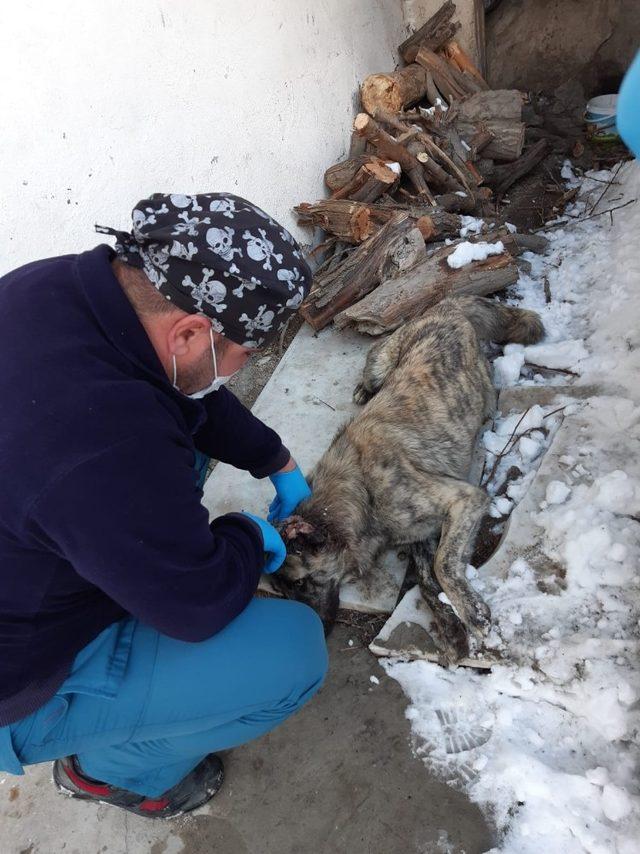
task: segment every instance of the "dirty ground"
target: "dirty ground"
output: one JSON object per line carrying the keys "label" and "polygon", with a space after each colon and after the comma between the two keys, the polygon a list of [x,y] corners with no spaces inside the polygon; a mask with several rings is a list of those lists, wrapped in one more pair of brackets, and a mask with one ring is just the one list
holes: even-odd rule
{"label": "dirty ground", "polygon": [[71,801],[53,791],[49,764],[28,769],[26,778],[6,777],[0,786],[0,851],[4,854],[119,854],[145,852],[152,854],[399,854],[480,854],[490,848],[494,840],[479,810],[465,796],[431,774],[412,753],[409,724],[404,715],[406,700],[399,685],[385,675],[366,647],[372,633],[364,630],[339,624],[330,639],[331,666],[328,681],[318,697],[297,716],[266,737],[225,755],[226,785],[211,803],[191,817],[156,823],[107,807]]}

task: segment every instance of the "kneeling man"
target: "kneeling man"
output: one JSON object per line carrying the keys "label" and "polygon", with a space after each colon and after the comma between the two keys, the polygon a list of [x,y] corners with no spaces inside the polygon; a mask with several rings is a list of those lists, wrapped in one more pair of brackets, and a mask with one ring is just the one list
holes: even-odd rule
{"label": "kneeling man", "polygon": [[259,348],[274,338],[309,290],[312,275],[293,236],[259,208],[234,195],[213,193],[192,196],[156,194],[135,206],[132,233],[99,230],[116,235],[116,252],[104,244],[87,252],[34,262],[0,279],[0,345],[2,349],[0,443],[3,472],[0,487],[0,769],[20,775],[23,765],[55,760],[54,778],[59,787],[80,798],[107,802],[145,816],[167,817],[196,808],[215,794],[222,781],[222,763],[215,753],[263,735],[300,708],[321,686],[327,663],[322,627],[314,612],[299,603],[253,598],[261,572],[275,572],[285,558],[284,544],[269,521],[238,511],[210,521],[201,501],[203,477],[209,457],[272,480],[276,493],[268,519],[281,520],[310,494],[308,485],[277,434],[256,418],[222,384]]}

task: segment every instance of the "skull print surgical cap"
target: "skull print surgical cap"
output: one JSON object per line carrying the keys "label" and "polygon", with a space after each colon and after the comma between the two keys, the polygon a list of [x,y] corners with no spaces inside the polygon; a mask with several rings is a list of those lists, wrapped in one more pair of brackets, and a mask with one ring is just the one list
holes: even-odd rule
{"label": "skull print surgical cap", "polygon": [[261,347],[275,338],[290,315],[298,309],[311,286],[312,275],[298,244],[288,231],[257,206],[237,196],[226,193],[208,193],[195,195],[155,194],[137,203],[132,213],[132,232],[124,232],[96,225],[97,232],[116,236],[115,253],[127,264],[142,269],[150,281],[164,297],[188,313],[203,313],[213,321],[213,328],[235,342],[249,348]]}

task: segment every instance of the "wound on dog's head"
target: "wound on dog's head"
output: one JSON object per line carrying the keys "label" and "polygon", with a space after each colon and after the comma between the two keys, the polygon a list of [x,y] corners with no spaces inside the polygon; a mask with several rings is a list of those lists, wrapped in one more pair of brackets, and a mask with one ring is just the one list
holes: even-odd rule
{"label": "wound on dog's head", "polygon": [[326,526],[318,526],[298,515],[292,515],[283,521],[281,529],[281,535],[286,546],[289,554],[312,553],[327,543],[328,537]]}

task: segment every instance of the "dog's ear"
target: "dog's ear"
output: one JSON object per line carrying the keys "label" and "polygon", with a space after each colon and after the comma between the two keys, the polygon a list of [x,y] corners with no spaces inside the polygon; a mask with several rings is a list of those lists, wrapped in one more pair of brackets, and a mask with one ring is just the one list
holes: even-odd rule
{"label": "dog's ear", "polygon": [[292,515],[283,520],[281,528],[281,532],[282,538],[286,541],[294,540],[306,535],[313,533],[314,529],[313,525],[298,515]]}
{"label": "dog's ear", "polygon": [[326,544],[328,537],[327,529],[323,526],[319,526],[298,515],[292,515],[283,521],[281,528],[281,535],[287,547],[287,551],[296,554],[314,552]]}

